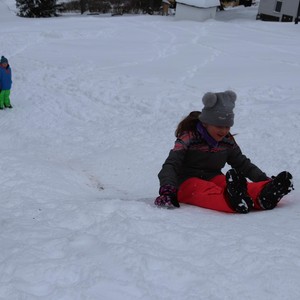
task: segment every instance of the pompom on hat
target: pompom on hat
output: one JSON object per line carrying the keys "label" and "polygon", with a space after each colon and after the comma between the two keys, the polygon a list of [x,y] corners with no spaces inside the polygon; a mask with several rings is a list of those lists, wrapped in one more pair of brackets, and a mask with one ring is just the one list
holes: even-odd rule
{"label": "pompom on hat", "polygon": [[8,59],[3,56],[1,56],[0,64],[1,62],[1,64],[5,63],[8,64]]}
{"label": "pompom on hat", "polygon": [[204,106],[198,120],[204,123],[216,126],[224,126],[229,127],[233,126],[234,122],[234,115],[233,110],[235,106],[235,102],[237,97],[236,93],[230,90],[226,90],[228,91],[215,93],[211,92],[205,93],[202,99]]}

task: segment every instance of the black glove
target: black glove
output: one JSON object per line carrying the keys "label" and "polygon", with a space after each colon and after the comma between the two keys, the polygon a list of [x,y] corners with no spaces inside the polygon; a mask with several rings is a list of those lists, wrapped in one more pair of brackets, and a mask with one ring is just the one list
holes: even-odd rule
{"label": "black glove", "polygon": [[179,203],[177,199],[177,190],[174,186],[170,185],[165,185],[160,187],[159,192],[160,196],[155,199],[154,204],[161,207],[165,207],[169,208],[180,207]]}

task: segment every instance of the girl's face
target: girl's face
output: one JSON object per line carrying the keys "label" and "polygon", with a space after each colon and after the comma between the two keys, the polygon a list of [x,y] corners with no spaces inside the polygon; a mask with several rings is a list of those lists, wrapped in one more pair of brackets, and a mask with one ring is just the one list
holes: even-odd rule
{"label": "girl's face", "polygon": [[207,131],[210,135],[213,138],[218,142],[219,142],[229,133],[230,129],[230,127],[222,126],[216,126],[208,124],[203,124]]}
{"label": "girl's face", "polygon": [[6,63],[2,63],[2,65],[5,69],[6,68],[8,64]]}

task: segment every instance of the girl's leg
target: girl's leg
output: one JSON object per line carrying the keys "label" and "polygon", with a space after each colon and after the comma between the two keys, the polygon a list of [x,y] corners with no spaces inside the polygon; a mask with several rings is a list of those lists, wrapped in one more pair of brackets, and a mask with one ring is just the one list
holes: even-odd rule
{"label": "girl's leg", "polygon": [[10,99],[10,90],[6,90],[2,92],[4,92],[4,105],[5,107],[9,107],[11,106]]}
{"label": "girl's leg", "polygon": [[0,94],[0,109],[3,109],[4,105],[4,91],[1,91]]}
{"label": "girl's leg", "polygon": [[275,208],[280,200],[289,193],[293,190],[293,180],[292,182],[293,176],[289,172],[283,171],[278,174],[272,181],[267,181],[256,183],[249,184],[249,193],[251,193],[254,200],[255,206],[256,208],[269,210]]}
{"label": "girl's leg", "polygon": [[267,183],[271,181],[269,180],[266,181],[256,182],[249,182],[247,183],[248,193],[249,195],[252,199],[254,203],[254,208],[260,210],[264,209],[259,205],[258,198],[262,190]]}
{"label": "girl's leg", "polygon": [[208,181],[202,180],[198,178],[191,178],[182,183],[179,188],[177,196],[179,202],[193,205],[209,209],[226,212],[235,212],[228,205],[225,197],[226,179],[224,175],[219,175]]}

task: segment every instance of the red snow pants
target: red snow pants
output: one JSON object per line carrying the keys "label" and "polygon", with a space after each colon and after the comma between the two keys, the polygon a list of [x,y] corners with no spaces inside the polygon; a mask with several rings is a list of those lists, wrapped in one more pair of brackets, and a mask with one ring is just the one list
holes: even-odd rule
{"label": "red snow pants", "polygon": [[[234,212],[227,203],[228,203],[227,196],[225,192],[226,188],[226,179],[225,175],[218,175],[213,178],[209,181],[204,180],[194,177],[188,179],[181,184],[177,193],[178,201],[182,203],[193,205],[209,209],[226,212]],[[258,197],[260,193],[263,188],[269,181],[268,179],[267,181],[255,182],[248,182],[248,192],[249,196],[253,199],[255,209],[262,209],[258,202]]]}

